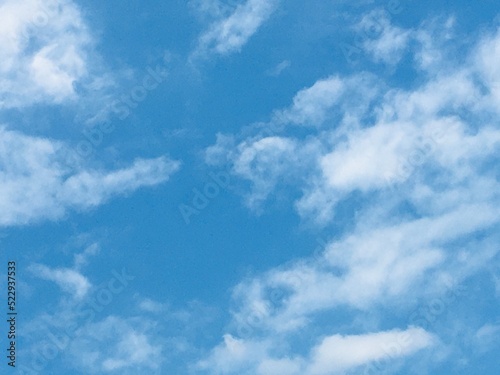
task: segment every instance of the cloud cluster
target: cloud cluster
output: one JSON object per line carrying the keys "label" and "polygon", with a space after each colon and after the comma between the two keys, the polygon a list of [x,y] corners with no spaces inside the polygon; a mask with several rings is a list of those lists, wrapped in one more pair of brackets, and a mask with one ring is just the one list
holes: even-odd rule
{"label": "cloud cluster", "polygon": [[[61,360],[71,360],[71,367],[87,373],[112,373],[131,374],[144,371],[153,372],[158,371],[165,357],[163,351],[164,341],[156,333],[157,320],[132,314],[115,315],[106,310],[113,300],[130,287],[130,283],[135,277],[128,274],[124,269],[121,274],[113,270],[111,279],[103,285],[93,285],[80,269],[81,264],[77,258],[73,267],[54,268],[39,264],[33,264],[28,268],[35,277],[54,282],[65,292],[70,295],[68,299],[65,294],[58,300],[57,307],[39,315],[26,323],[26,345],[23,349],[27,359],[20,365],[20,370],[29,373],[45,373],[57,356]],[[89,256],[89,251],[84,251],[79,258]]]}
{"label": "cloud cluster", "polygon": [[[491,163],[498,148],[499,134],[493,119],[497,112],[498,71],[492,62],[500,39],[499,33],[485,37],[471,49],[465,65],[458,65],[452,70],[441,71],[411,90],[395,87],[388,87],[372,74],[364,72],[345,77],[334,76],[319,80],[296,94],[290,107],[275,111],[270,121],[257,129],[254,136],[242,140],[237,136],[218,136],[218,143],[207,150],[207,162],[213,164],[224,161],[230,165],[235,175],[252,182],[249,203],[261,203],[271,192],[270,188],[291,173],[304,176],[300,188],[303,197],[297,201],[297,209],[301,215],[315,218],[318,222],[328,222],[333,218],[335,206],[355,191],[382,194],[393,190],[412,189],[410,196],[416,198],[424,187],[435,191],[441,181],[425,177],[432,172],[452,177],[455,189],[474,183],[471,178],[482,165]],[[300,139],[287,135],[288,129],[298,125],[310,129],[306,138]],[[493,171],[482,171],[480,177],[484,184],[495,183]],[[270,159],[282,161],[271,164]]]}
{"label": "cloud cluster", "polygon": [[[498,127],[498,84],[500,71],[494,63],[499,51],[500,29],[484,35],[466,53],[465,63],[448,56],[433,61],[423,56],[439,49],[422,36],[439,33],[439,29],[426,23],[417,30],[401,30],[384,20],[378,37],[365,47],[376,61],[394,64],[404,55],[409,40],[422,41],[413,56],[416,79],[412,88],[389,86],[376,74],[363,72],[344,77],[336,75],[321,79],[296,94],[289,107],[275,111],[267,123],[254,126],[241,135],[219,135],[216,144],[207,149],[206,159],[209,164],[226,164],[235,178],[251,184],[245,201],[251,208],[262,207],[273,194],[282,193],[281,185],[294,192],[296,211],[303,219],[330,230],[333,238],[319,254],[271,270],[243,281],[234,289],[232,319],[223,342],[198,364],[210,373],[232,373],[343,374],[364,365],[364,372],[384,357],[395,366],[398,358],[441,343],[423,328],[416,328],[417,316],[410,316],[399,329],[412,338],[399,355],[386,355],[380,347],[397,342],[395,330],[342,335],[319,328],[327,316],[332,320],[344,311],[355,317],[387,308],[402,312],[416,307],[415,300],[438,295],[474,276],[497,257],[500,195],[497,166],[500,147],[500,131]],[[349,206],[355,219],[338,214],[340,205]],[[308,343],[309,350],[292,344],[305,338]],[[337,233],[347,219],[353,221],[345,232]],[[353,322],[351,326],[358,332],[363,327]],[[443,25],[451,33],[452,22]],[[434,38],[440,43],[446,43],[446,38]]]}

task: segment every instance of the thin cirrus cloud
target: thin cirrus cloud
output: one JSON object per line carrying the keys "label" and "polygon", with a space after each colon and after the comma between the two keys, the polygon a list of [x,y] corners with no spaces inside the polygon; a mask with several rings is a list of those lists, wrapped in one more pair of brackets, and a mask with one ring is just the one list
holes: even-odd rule
{"label": "thin cirrus cloud", "polygon": [[[161,345],[153,342],[152,328],[147,323],[142,323],[136,318],[126,318],[115,316],[109,316],[102,320],[90,323],[81,329],[73,340],[68,351],[70,356],[84,369],[93,373],[108,373],[119,372],[125,374],[132,374],[138,371],[155,371],[160,367],[163,357]],[[99,352],[94,351],[96,347],[101,348]]]}
{"label": "thin cirrus cloud", "polygon": [[82,300],[86,297],[93,286],[87,277],[81,272],[81,268],[87,264],[89,260],[89,258],[97,254],[99,250],[99,246],[97,243],[93,243],[82,252],[74,255],[74,263],[73,267],[66,267],[54,268],[41,264],[35,263],[29,266],[28,270],[36,277],[45,280],[55,282],[60,288],[60,289],[69,294],[74,300],[78,301]]}
{"label": "thin cirrus cloud", "polygon": [[205,57],[213,55],[226,55],[234,52],[238,52],[257,31],[261,26],[271,15],[277,7],[279,0],[246,0],[244,3],[238,4],[231,14],[215,21],[209,25],[206,31],[202,33],[198,40],[197,46],[192,54],[191,58]]}
{"label": "thin cirrus cloud", "polygon": [[49,139],[29,136],[16,131],[0,128],[0,179],[1,183],[0,214],[0,226],[24,225],[46,219],[53,220],[61,218],[70,210],[84,210],[99,206],[114,196],[128,194],[142,187],[157,185],[168,180],[171,174],[178,170],[180,164],[165,157],[153,159],[136,159],[134,163],[128,167],[110,171],[89,169],[83,165],[68,165],[66,155],[68,146],[61,142]]}
{"label": "thin cirrus cloud", "polygon": [[[116,315],[105,311],[111,301],[129,288],[129,283],[136,278],[125,270],[111,272],[112,278],[101,284],[93,283],[82,269],[99,250],[99,243],[93,243],[81,252],[74,255],[74,264],[69,267],[53,267],[37,263],[31,264],[27,269],[36,278],[55,283],[64,293],[58,296],[57,308],[52,308],[26,322],[26,345],[21,349],[31,360],[24,361],[20,370],[30,372],[46,372],[54,358],[47,355],[45,349],[51,346],[58,356],[62,356],[87,373],[110,373],[133,374],[139,371],[155,371],[159,369],[166,355],[163,348],[164,343],[156,331],[160,321],[146,317],[139,318],[132,312]],[[153,304],[159,305],[161,303],[149,300]]]}
{"label": "thin cirrus cloud", "polygon": [[[243,281],[234,288],[232,318],[222,344],[214,348],[199,364],[213,373],[264,373],[270,368],[286,368],[289,374],[339,374],[384,358],[394,364],[398,356],[385,356],[377,342],[394,343],[393,330],[357,335],[306,336],[319,343],[311,347],[309,357],[301,350],[293,350],[281,343],[290,342],[319,326],[318,316],[335,318],[340,310],[359,317],[368,311],[375,315],[379,309],[390,308],[402,312],[416,307],[415,302],[430,295],[438,298],[480,272],[497,257],[500,195],[497,170],[500,133],[497,126],[499,69],[494,63],[499,51],[500,32],[496,30],[482,36],[468,50],[465,63],[440,60],[448,69],[434,69],[435,74],[428,75],[430,65],[421,61],[426,51],[436,48],[427,40],[414,50],[416,74],[423,75],[420,83],[411,89],[387,86],[374,74],[360,73],[345,77],[334,76],[322,79],[297,93],[290,107],[275,111],[268,123],[256,125],[254,135],[219,135],[215,145],[207,149],[206,159],[209,164],[226,163],[236,178],[252,182],[246,200],[248,206],[263,205],[280,185],[295,189],[303,195],[295,201],[295,208],[302,218],[327,229],[336,227],[336,208],[355,194],[361,197],[355,204],[356,221],[348,230],[327,243],[319,254],[277,267]],[[374,60],[391,64],[400,60],[410,37],[418,41],[421,35],[439,33],[439,28],[425,23],[417,30],[404,30],[405,39],[395,44],[386,42],[394,33],[394,27],[385,22],[384,32],[367,49]],[[422,328],[414,327],[415,317],[410,315],[404,324],[415,338],[401,355],[410,354],[434,345],[443,346],[433,335],[453,340],[445,330],[431,334]],[[290,134],[294,125],[308,130],[307,137],[301,138]],[[358,345],[358,350],[345,352],[345,347]],[[237,362],[223,361],[232,353]],[[269,296],[277,294],[283,296],[278,302]],[[451,23],[442,26],[450,33]],[[279,160],[279,168],[269,160]],[[387,49],[388,43],[398,48]]]}
{"label": "thin cirrus cloud", "polygon": [[[35,278],[53,282],[65,292],[57,296],[56,307],[51,306],[25,322],[25,343],[20,350],[27,359],[20,365],[20,371],[42,373],[47,372],[58,359],[71,364],[69,368],[87,374],[112,374],[163,373],[165,362],[169,364],[192,351],[197,344],[191,336],[205,335],[198,331],[213,312],[201,305],[190,304],[189,309],[172,309],[166,301],[151,300],[140,293],[133,293],[134,298],[126,303],[126,308],[117,312],[110,303],[132,293],[136,276],[125,269],[120,272],[111,271],[111,279],[99,282],[86,275],[82,267],[86,265],[91,269],[90,257],[96,255],[99,247],[98,243],[93,243],[75,256],[73,266],[55,267],[34,263],[28,269]],[[42,283],[37,283],[35,287],[46,288]]]}
{"label": "thin cirrus cloud", "polygon": [[28,269],[39,278],[54,282],[64,291],[70,294],[74,299],[80,300],[85,297],[92,286],[88,279],[75,269],[65,268],[59,268],[53,269],[41,264],[34,264]]}
{"label": "thin cirrus cloud", "polygon": [[[73,364],[72,366],[86,373],[99,374],[115,373],[126,374],[134,374],[144,372],[155,373],[160,369],[165,357],[163,343],[154,330],[158,322],[145,318],[139,318],[135,316],[124,316],[109,314],[102,318],[87,319],[83,322],[72,304],[65,303],[58,306],[58,311],[45,314],[26,324],[26,331],[32,335],[27,339],[23,352],[35,359],[25,361],[19,370],[28,372],[45,372],[50,365],[50,361],[35,362],[40,358],[39,350],[44,344],[57,342],[58,348],[57,354]],[[87,314],[89,306],[84,305],[86,309],[83,313]],[[68,332],[69,328],[73,326],[73,330]]]}

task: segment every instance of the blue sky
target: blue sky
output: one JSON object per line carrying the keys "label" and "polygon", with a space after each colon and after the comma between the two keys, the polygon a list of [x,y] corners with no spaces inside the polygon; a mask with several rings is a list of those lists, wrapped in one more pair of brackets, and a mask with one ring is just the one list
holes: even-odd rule
{"label": "blue sky", "polygon": [[[0,230],[2,290],[7,291],[7,261],[16,260],[18,297],[17,369],[4,368],[15,374],[199,374],[209,375],[472,374],[493,373],[498,367],[500,320],[499,196],[500,106],[500,20],[497,1],[371,1],[189,0],[108,2],[65,0],[0,0]],[[7,348],[7,336],[0,336],[1,346]]]}

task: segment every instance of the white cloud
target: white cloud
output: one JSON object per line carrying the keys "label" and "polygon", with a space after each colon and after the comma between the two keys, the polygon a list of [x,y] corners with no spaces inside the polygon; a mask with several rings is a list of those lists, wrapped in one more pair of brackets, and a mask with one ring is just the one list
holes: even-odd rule
{"label": "white cloud", "polygon": [[344,83],[338,76],[332,76],[314,83],[311,87],[303,89],[296,94],[293,100],[293,105],[288,109],[275,113],[275,121],[303,125],[320,125],[326,118],[328,112],[339,100],[341,95],[344,91]]}
{"label": "white cloud", "polygon": [[417,129],[403,123],[395,124],[380,124],[379,126],[352,132],[348,135],[348,141],[340,144],[330,153],[323,156],[320,163],[323,174],[329,187],[344,191],[351,191],[357,189],[364,190],[383,187],[387,184],[387,178],[399,173],[401,155],[408,155],[416,147],[415,142],[418,136]]}
{"label": "white cloud", "polygon": [[[351,234],[338,241],[332,241],[326,248],[324,253],[273,269],[261,276],[252,277],[238,285],[234,290],[233,301],[235,306],[231,327],[242,339],[227,334],[224,343],[219,346],[201,363],[213,373],[241,374],[270,373],[272,367],[289,369],[289,374],[340,374],[363,365],[379,364],[382,360],[386,367],[400,358],[432,345],[436,340],[421,328],[354,335],[333,335],[323,340],[312,349],[310,355],[293,351],[281,343],[292,342],[298,335],[302,340],[310,334],[312,338],[325,330],[317,325],[316,316],[328,316],[334,321],[344,306],[352,317],[365,311],[376,315],[379,308],[391,308],[406,314],[416,301],[445,294],[489,262],[497,251],[495,238],[487,244],[478,244],[475,239],[463,240],[477,231],[493,230],[498,218],[494,208],[486,206],[477,207],[467,206],[437,217],[411,220],[393,226],[381,224],[390,217],[365,217]],[[459,240],[461,244],[461,256],[456,258],[453,246]],[[413,324],[411,315],[406,323]]]}
{"label": "white cloud", "polygon": [[496,63],[500,57],[500,28],[498,28],[495,34],[488,35],[479,43],[477,52],[474,62],[476,65],[482,80],[482,82],[487,88],[489,92],[489,100],[488,107],[495,109],[499,114],[500,102],[500,69],[497,63]]}
{"label": "white cloud", "polygon": [[265,357],[269,346],[269,342],[247,341],[233,337],[232,335],[225,335],[221,344],[212,350],[209,357],[197,363],[196,368],[204,370],[210,370],[211,373],[231,374],[238,373],[245,373],[248,368],[258,363],[260,359]]}
{"label": "white cloud", "polygon": [[[437,169],[449,176],[455,176],[449,181],[463,184],[476,178],[476,170],[497,152],[500,134],[486,115],[496,112],[494,88],[484,94],[475,77],[478,73],[492,75],[491,68],[478,65],[477,71],[468,66],[460,66],[433,76],[420,86],[412,90],[385,87],[380,81],[363,73],[344,78],[335,76],[320,80],[297,94],[289,108],[274,112],[270,122],[260,126],[257,136],[249,137],[238,144],[235,137],[220,137],[216,146],[208,150],[207,159],[226,161],[232,166],[234,174],[253,183],[251,195],[258,201],[266,199],[277,184],[272,181],[298,182],[304,196],[295,204],[302,217],[315,217],[318,223],[325,223],[332,219],[336,205],[355,191],[370,193],[377,191],[389,191],[395,187],[425,176],[426,168]],[[306,139],[297,139],[286,135],[289,125],[314,125]],[[259,151],[257,146],[267,138],[267,143],[278,138],[294,147],[287,152],[274,147]],[[279,169],[263,154],[280,153]],[[288,179],[289,172],[294,170],[302,174],[302,179]],[[267,182],[265,189],[255,189],[258,181]],[[252,163],[243,163],[251,149]],[[494,43],[488,39],[478,44]],[[494,55],[496,48],[489,48]],[[482,46],[479,53],[485,54]],[[468,113],[466,119],[461,113]]]}
{"label": "white cloud", "polygon": [[67,160],[69,154],[67,146],[60,142],[48,139],[29,136],[0,127],[0,225],[4,226],[25,224],[45,219],[59,219],[70,209],[83,210],[103,204],[113,196],[127,194],[141,187],[156,185],[165,181],[179,168],[179,164],[164,157],[153,159],[138,159],[129,167],[112,171],[102,171],[89,169]]}
{"label": "white cloud", "polygon": [[160,351],[160,347],[155,347],[149,343],[148,337],[146,335],[134,332],[130,332],[121,339],[117,346],[116,353],[110,358],[104,360],[103,365],[104,370],[108,371],[119,370],[128,367],[140,365],[144,365],[147,367],[157,368],[158,366],[155,361],[155,357],[159,357]]}
{"label": "white cloud", "polygon": [[421,69],[435,74],[442,70],[443,66],[446,66],[449,62],[453,62],[453,59],[449,59],[450,54],[449,51],[450,46],[449,42],[454,40],[457,37],[454,34],[455,18],[452,16],[445,19],[439,18],[424,22],[419,29],[414,32],[413,37],[418,43],[416,52],[414,58],[416,64]]}
{"label": "white cloud", "polygon": [[290,68],[292,64],[290,60],[283,60],[283,61],[276,65],[274,68],[270,69],[266,72],[268,75],[276,77],[280,75],[286,70]]}
{"label": "white cloud", "polygon": [[350,336],[334,335],[326,338],[312,350],[312,360],[308,367],[307,374],[315,375],[330,374],[343,374],[345,371],[365,365],[384,359],[392,359],[412,354],[417,351],[433,345],[434,338],[427,332],[420,328],[409,328],[407,331],[401,331],[397,330]]}
{"label": "white cloud", "polygon": [[163,361],[162,344],[153,342],[152,327],[135,318],[123,318],[115,316],[110,316],[100,321],[90,323],[79,329],[70,344],[69,353],[78,366],[92,373],[113,373],[117,372],[123,374],[138,373],[135,371],[153,371],[159,369]]}
{"label": "white cloud", "polygon": [[82,267],[87,264],[90,257],[96,255],[100,250],[99,244],[98,243],[94,243],[85,248],[85,250],[81,253],[75,254],[74,259],[74,266],[76,269],[80,269]]}
{"label": "white cloud", "polygon": [[[64,292],[70,293],[71,298],[67,298],[65,294],[58,296],[58,302],[41,310],[32,318],[24,323],[25,330],[20,334],[26,342],[20,350],[21,356],[34,359],[24,362],[21,366],[21,370],[43,373],[54,366],[67,372],[72,370],[89,374],[116,374],[131,375],[140,373],[159,374],[173,369],[172,365],[180,356],[191,352],[195,344],[191,342],[190,334],[198,333],[210,319],[211,311],[195,303],[189,305],[189,309],[173,311],[165,304],[142,298],[137,294],[133,295],[141,302],[138,307],[135,299],[119,316],[113,313],[117,308],[110,302],[117,301],[111,294],[130,293],[133,286],[119,277],[115,271],[111,272],[111,279],[94,287],[86,276],[79,271],[77,263],[71,268],[53,268],[38,264],[33,264],[28,268],[36,277],[56,282]],[[82,253],[89,255],[95,252],[95,246]],[[145,315],[144,311],[156,313]]]}
{"label": "white cloud", "polygon": [[139,304],[139,308],[145,312],[156,313],[166,312],[168,306],[159,302],[152,300],[148,298],[144,298],[146,299],[141,300]]}
{"label": "white cloud", "polygon": [[[465,205],[442,215],[406,221],[393,225],[376,224],[371,221],[381,222],[389,221],[392,212],[370,218],[369,214],[359,222],[355,229],[346,237],[328,244],[325,251],[314,257],[309,258],[271,270],[262,276],[243,281],[235,288],[233,297],[239,308],[233,311],[234,327],[239,333],[249,330],[269,332],[270,335],[288,333],[292,334],[314,322],[314,315],[344,307],[361,311],[368,311],[398,299],[400,306],[420,298],[426,293],[433,293],[447,288],[449,284],[459,282],[488,262],[496,252],[493,239],[479,249],[476,240],[463,240],[468,236],[480,231],[492,230],[499,219],[494,208],[487,205]],[[463,259],[457,260],[453,250],[446,250],[460,239]],[[269,290],[280,291],[284,294],[282,302],[273,301],[268,294]]]}
{"label": "white cloud", "polygon": [[487,324],[483,326],[476,332],[475,338],[479,340],[482,340],[487,341],[495,338],[498,337],[498,333],[500,333],[500,325],[497,325]]}
{"label": "white cloud", "polygon": [[91,285],[87,278],[76,270],[67,268],[57,268],[53,269],[43,265],[35,264],[30,267],[30,269],[37,277],[54,282],[64,291],[70,293],[75,299],[81,299],[85,297],[90,289]]}
{"label": "white cloud", "polygon": [[277,7],[278,0],[246,0],[244,3],[237,6],[233,13],[226,17],[216,21],[209,26],[208,30],[201,35],[199,39],[198,44],[193,56],[205,56],[209,54],[225,55],[230,53],[239,51],[248,40],[270,16]]}
{"label": "white cloud", "polygon": [[[277,180],[273,177],[279,175],[284,176],[290,160],[294,159],[295,155],[295,145],[293,141],[277,137],[268,137],[249,144],[241,144],[239,147],[239,154],[234,163],[234,169],[236,173],[251,180],[253,184],[252,193],[246,203],[251,207],[256,207],[264,200],[277,183]],[[299,162],[297,158],[295,165]]]}
{"label": "white cloud", "polygon": [[[412,32],[392,25],[386,12],[382,11],[375,11],[364,16],[357,26],[358,32],[363,34],[365,40],[362,47],[372,56],[375,61],[380,61],[392,65],[397,64],[402,57],[407,48]],[[377,35],[372,35],[374,33]]]}
{"label": "white cloud", "polygon": [[353,116],[350,121],[355,121],[365,116],[372,100],[379,95],[380,83],[373,75],[364,72],[354,76],[343,78],[337,75],[333,75],[315,82],[309,87],[304,88],[296,93],[290,106],[284,109],[274,111],[271,120],[266,126],[264,133],[279,133],[293,125],[321,128],[332,126],[332,120],[340,111],[348,112]]}
{"label": "white cloud", "polygon": [[431,347],[436,344],[436,338],[421,328],[411,327],[404,331],[398,330],[386,331],[357,335],[334,335],[325,337],[302,356],[298,355],[281,357],[275,354],[279,345],[271,339],[261,340],[249,340],[239,339],[229,335],[224,335],[224,341],[212,351],[208,357],[197,364],[196,369],[207,370],[212,374],[249,374],[268,375],[279,374],[296,375],[301,374],[305,375],[344,374],[348,371],[377,362],[383,361],[388,362],[413,354],[420,350]]}
{"label": "white cloud", "polygon": [[8,0],[1,3],[0,10],[4,21],[0,27],[0,50],[2,50],[2,67],[0,67],[0,108],[22,107],[37,103],[56,104],[75,99],[77,95],[75,88],[76,83],[91,86],[93,81],[106,74],[98,64],[98,60],[93,49],[94,42],[79,7],[72,0],[26,0],[18,1]]}
{"label": "white cloud", "polygon": [[35,263],[29,266],[29,270],[37,277],[46,280],[55,282],[63,291],[69,293],[76,300],[82,301],[88,294],[92,287],[92,285],[88,279],[81,272],[82,267],[87,264],[89,257],[95,255],[99,250],[99,245],[96,243],[93,244],[85,248],[84,252],[75,254],[73,267],[69,268],[52,268],[45,265]]}

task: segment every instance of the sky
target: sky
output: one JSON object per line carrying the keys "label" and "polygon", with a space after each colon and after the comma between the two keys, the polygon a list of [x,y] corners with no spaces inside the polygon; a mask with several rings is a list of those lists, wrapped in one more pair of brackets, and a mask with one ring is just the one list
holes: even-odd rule
{"label": "sky", "polygon": [[500,9],[497,1],[326,0],[168,0],[160,1],[0,0],[0,289],[4,306],[0,346],[9,352],[7,299],[9,262],[16,262],[16,309],[15,368],[4,355],[1,373],[57,375],[76,374],[280,375],[491,374],[497,371],[500,346],[500,152]]}

